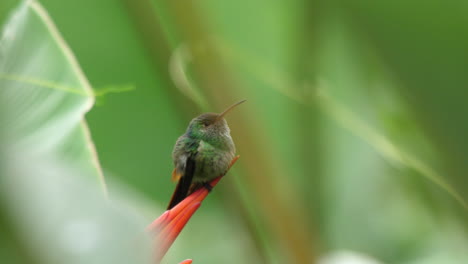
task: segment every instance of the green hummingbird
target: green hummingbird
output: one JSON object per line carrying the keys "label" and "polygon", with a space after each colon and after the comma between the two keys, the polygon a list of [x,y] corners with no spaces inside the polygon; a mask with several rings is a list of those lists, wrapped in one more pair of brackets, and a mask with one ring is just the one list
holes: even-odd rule
{"label": "green hummingbird", "polygon": [[215,178],[226,173],[231,161],[235,156],[235,146],[231,136],[229,127],[224,117],[229,112],[234,108],[247,100],[242,100],[232,105],[221,113],[204,113],[192,119],[185,133],[177,139],[172,155],[174,165],[174,169],[172,173],[172,181],[179,181],[168,206],[168,210],[172,208],[197,189],[203,186],[210,190],[209,182]]}

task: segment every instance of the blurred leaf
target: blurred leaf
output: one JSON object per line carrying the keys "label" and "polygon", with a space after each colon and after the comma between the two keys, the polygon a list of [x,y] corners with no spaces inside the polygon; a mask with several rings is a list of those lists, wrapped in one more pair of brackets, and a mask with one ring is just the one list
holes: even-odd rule
{"label": "blurred leaf", "polygon": [[[423,5],[417,2],[400,1],[384,2],[360,1],[340,1],[347,12],[349,24],[355,28],[362,38],[367,40],[375,49],[399,83],[397,87],[402,96],[409,106],[415,117],[414,121],[422,127],[424,134],[428,136],[439,154],[439,160],[447,174],[443,176],[453,184],[463,189],[468,188],[468,182],[466,176],[468,169],[468,142],[466,138],[468,131],[468,125],[466,121],[468,90],[466,86],[468,79],[466,72],[468,65],[468,53],[466,49],[468,42],[468,18],[465,14],[468,10],[468,4],[464,1],[428,1]],[[467,201],[468,193],[464,192],[463,196]]]}
{"label": "blurred leaf", "polygon": [[7,128],[4,132],[10,147],[16,151],[38,156],[49,156],[62,159],[67,162],[71,162],[82,169],[85,175],[94,176],[105,192],[104,180],[86,124],[83,120],[84,114],[92,107],[94,100],[92,89],[83,74],[74,57],[48,16],[36,1],[24,1],[21,7],[13,14],[8,22],[4,27],[0,45],[0,57],[2,58],[0,66],[1,95],[4,101],[3,107],[6,112],[2,120],[2,127]]}
{"label": "blurred leaf", "polygon": [[[77,62],[45,11],[36,1],[24,1],[12,15],[4,28],[0,42],[0,105],[2,109],[0,122],[1,148],[0,159],[2,163],[0,174],[0,230],[10,230],[9,236],[15,241],[14,248],[23,259],[5,260],[32,263],[149,263],[149,242],[143,232],[145,224],[140,217],[131,213],[121,205],[107,199],[104,181],[83,115],[92,107],[94,100],[93,93]],[[0,243],[10,243],[1,239]]]}
{"label": "blurred leaf", "polygon": [[109,93],[120,93],[132,91],[136,89],[134,85],[128,84],[124,85],[110,85],[102,87],[96,88],[94,90],[94,95],[97,96],[103,96]]}

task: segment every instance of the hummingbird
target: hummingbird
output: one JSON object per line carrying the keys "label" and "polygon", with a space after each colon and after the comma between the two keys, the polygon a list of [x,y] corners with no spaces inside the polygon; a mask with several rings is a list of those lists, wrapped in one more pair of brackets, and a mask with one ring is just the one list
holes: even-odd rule
{"label": "hummingbird", "polygon": [[235,156],[235,146],[231,136],[229,126],[224,118],[227,113],[246,100],[242,100],[230,106],[221,113],[204,113],[192,119],[185,133],[177,139],[172,154],[174,169],[172,173],[172,181],[179,181],[167,209],[171,209],[194,191],[204,186],[210,191],[211,189],[209,182],[219,176],[223,175],[227,172],[230,162]]}

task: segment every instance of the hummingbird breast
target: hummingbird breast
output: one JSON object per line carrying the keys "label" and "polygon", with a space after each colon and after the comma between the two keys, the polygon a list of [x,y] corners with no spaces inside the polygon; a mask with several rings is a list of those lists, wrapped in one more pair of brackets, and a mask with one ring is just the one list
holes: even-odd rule
{"label": "hummingbird breast", "polygon": [[195,182],[202,182],[209,181],[221,175],[225,174],[231,161],[235,155],[235,150],[234,145],[232,139],[228,138],[230,142],[226,142],[231,146],[228,148],[222,148],[216,147],[209,143],[205,141],[201,140],[195,158],[195,172],[193,180]]}
{"label": "hummingbird breast", "polygon": [[221,175],[225,174],[231,161],[235,155],[235,147],[230,135],[226,136],[222,135],[222,139],[218,137],[218,140],[214,142],[207,142],[209,140],[195,139],[185,136],[180,137],[177,142],[173,154],[174,165],[178,173],[182,174],[185,170],[185,166],[188,158],[193,158],[195,161],[195,170],[192,182],[207,182]]}

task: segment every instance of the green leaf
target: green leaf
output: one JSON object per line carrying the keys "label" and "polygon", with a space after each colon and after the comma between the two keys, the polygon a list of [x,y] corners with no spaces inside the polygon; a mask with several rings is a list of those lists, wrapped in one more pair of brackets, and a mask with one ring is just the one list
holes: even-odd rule
{"label": "green leaf", "polygon": [[[45,11],[36,1],[24,1],[12,15],[4,27],[0,44],[0,135],[0,229],[8,231],[7,237],[0,238],[0,248],[14,249],[3,260],[9,263],[150,263],[149,243],[144,231],[146,221],[119,203],[108,200],[103,177],[84,117],[95,101],[93,93],[77,62]],[[114,199],[128,203],[128,199],[116,192]]]}
{"label": "green leaf", "polygon": [[3,33],[0,44],[0,52],[1,60],[0,69],[1,95],[5,102],[3,106],[7,114],[3,116],[2,126],[8,128],[5,133],[10,146],[22,152],[41,156],[58,157],[63,160],[72,162],[83,170],[83,174],[95,177],[105,192],[105,183],[86,124],[83,119],[84,115],[92,106],[94,102],[93,92],[88,82],[80,69],[76,60],[43,8],[35,1],[25,2],[12,16],[3,29]]}

